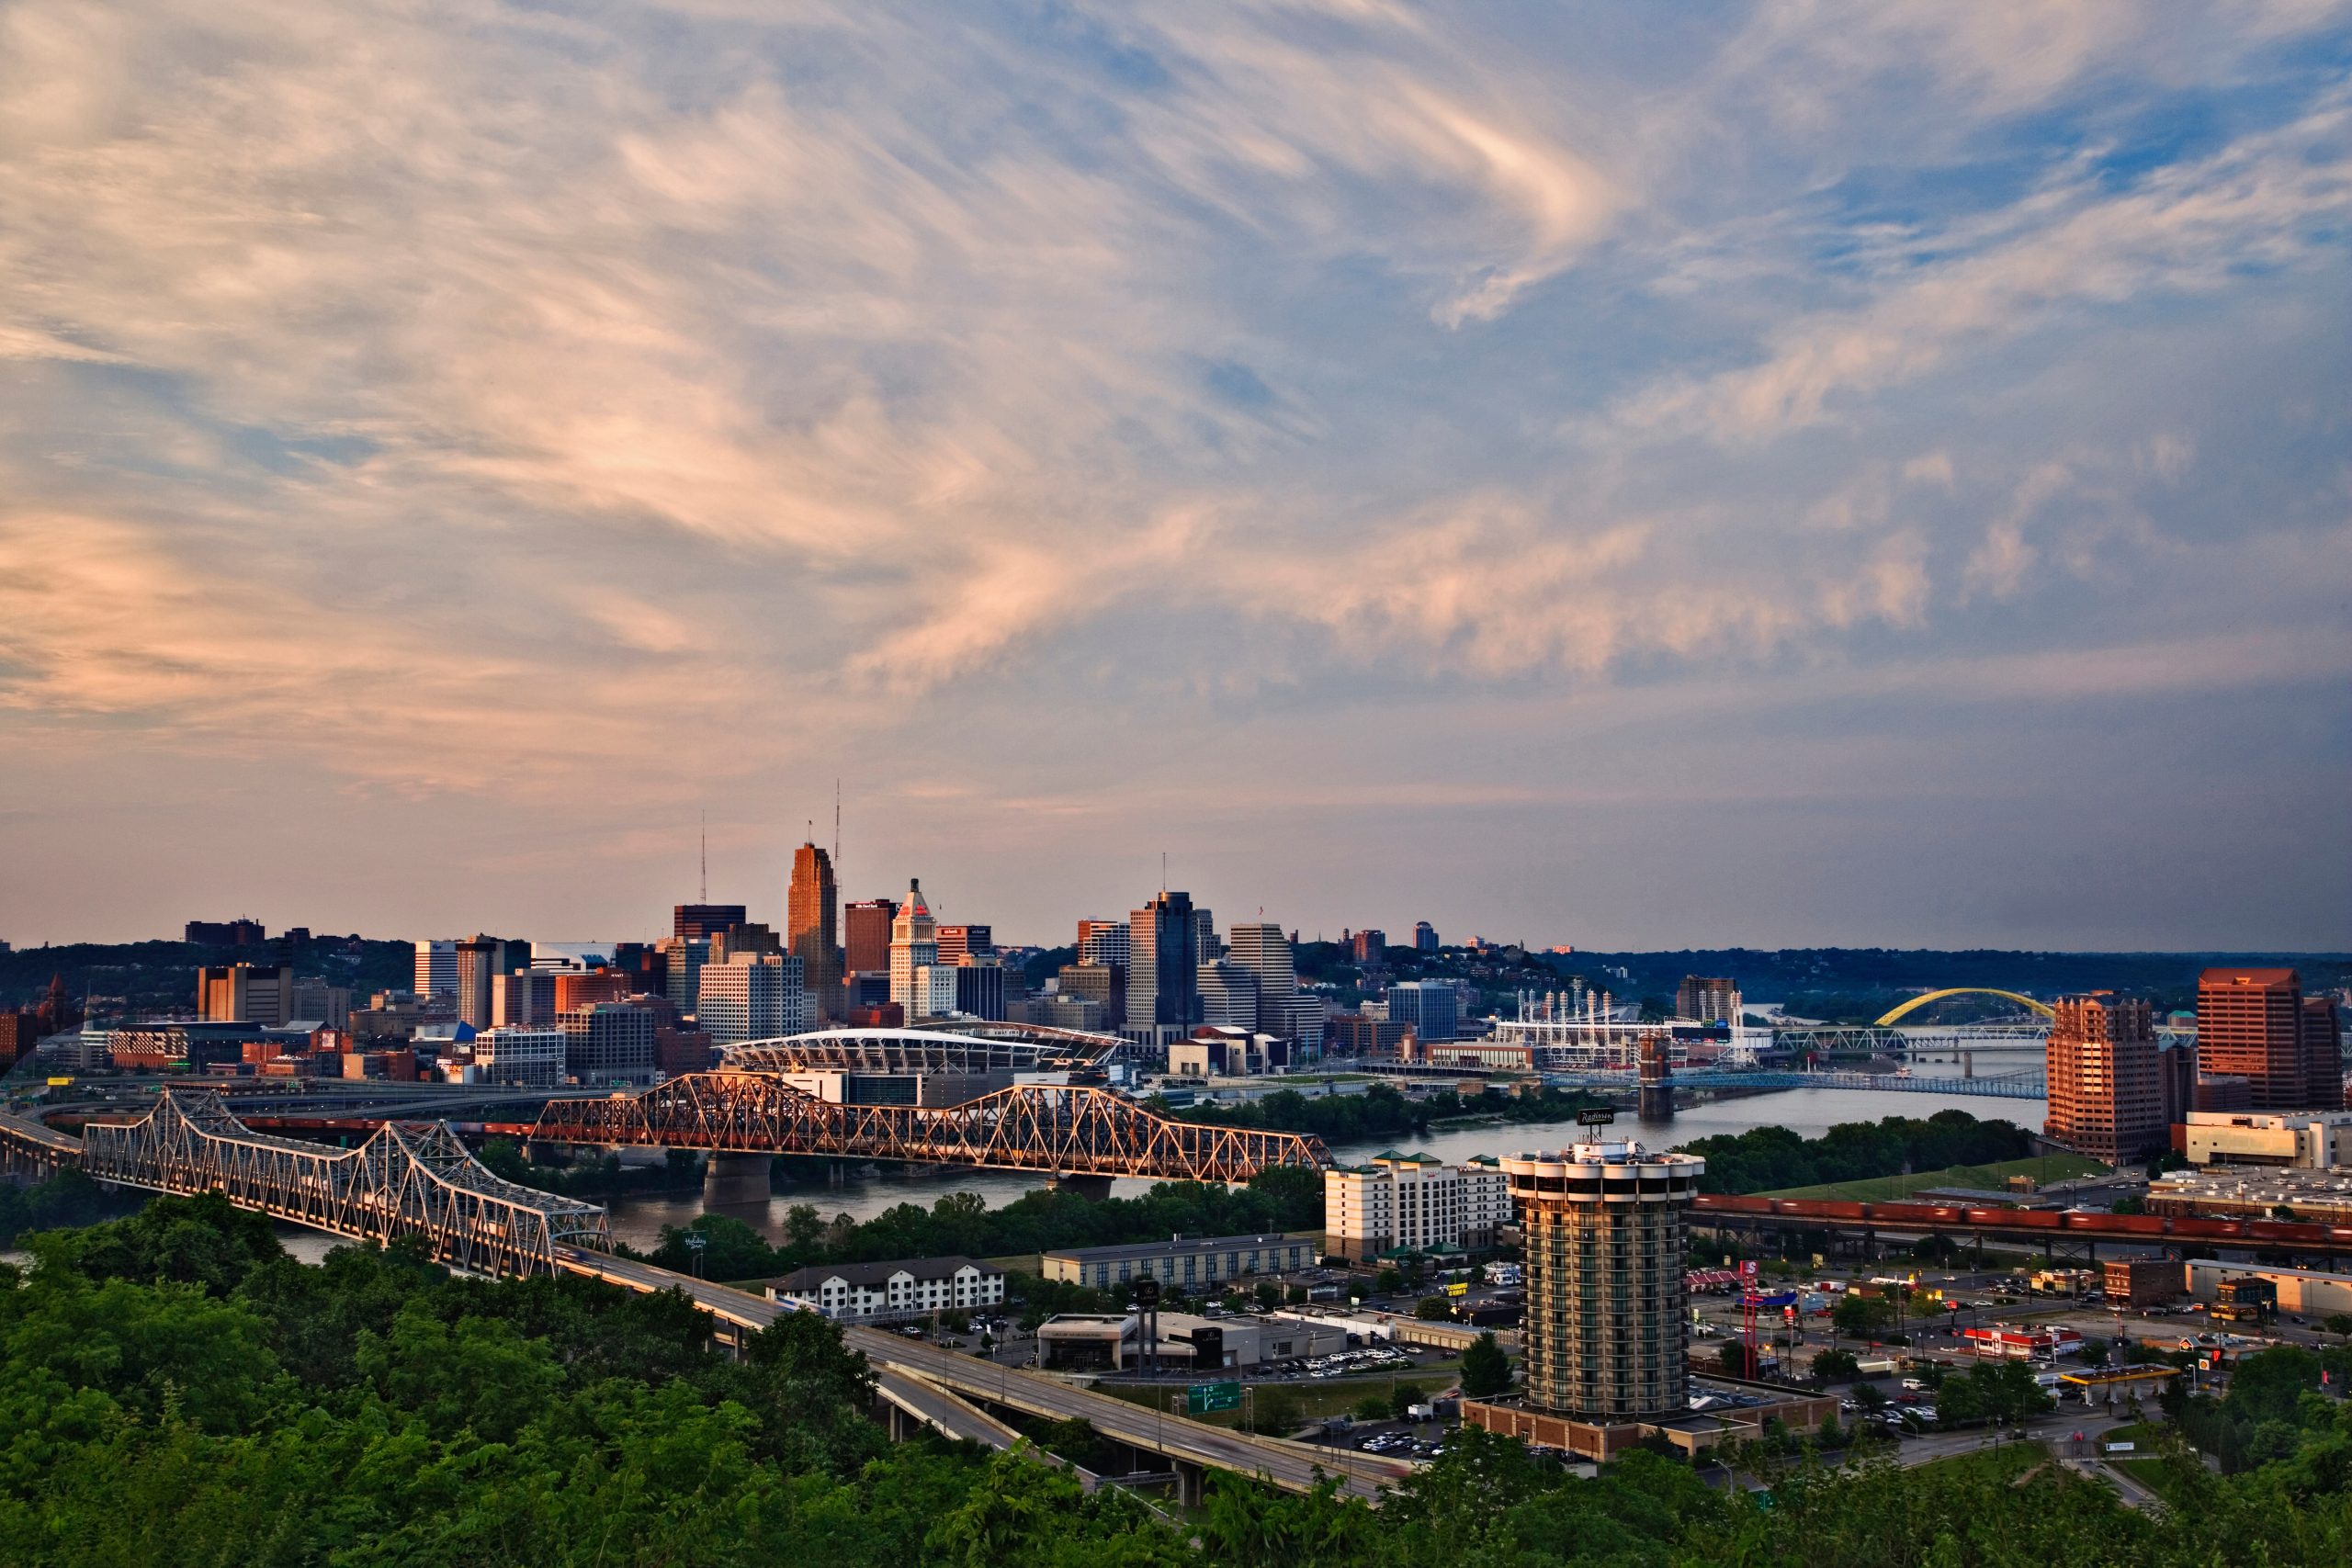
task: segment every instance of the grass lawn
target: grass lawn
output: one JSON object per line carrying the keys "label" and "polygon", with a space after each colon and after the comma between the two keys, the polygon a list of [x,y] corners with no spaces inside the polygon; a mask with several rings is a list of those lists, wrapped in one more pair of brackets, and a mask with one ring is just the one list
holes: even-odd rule
{"label": "grass lawn", "polygon": [[2053,1155],[1980,1166],[1959,1166],[1937,1170],[1789,1189],[1761,1195],[1773,1197],[1845,1201],[1893,1201],[1928,1188],[1956,1187],[2001,1190],[2010,1175],[2028,1175],[2045,1186],[2057,1181],[2101,1174],[2110,1168],[2097,1160],[2072,1155]]}
{"label": "grass lawn", "polygon": [[1917,1468],[1922,1470],[1934,1469],[1948,1472],[1964,1472],[1977,1479],[2003,1482],[2051,1459],[2045,1445],[2038,1440],[2019,1441],[1931,1460]]}

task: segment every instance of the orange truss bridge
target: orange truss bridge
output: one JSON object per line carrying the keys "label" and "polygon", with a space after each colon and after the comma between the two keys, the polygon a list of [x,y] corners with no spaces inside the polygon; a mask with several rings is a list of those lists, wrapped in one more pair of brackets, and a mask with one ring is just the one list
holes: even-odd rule
{"label": "orange truss bridge", "polygon": [[648,1090],[602,1099],[551,1100],[527,1134],[532,1142],[695,1149],[725,1154],[797,1154],[1023,1170],[1067,1176],[1120,1176],[1237,1183],[1274,1167],[1328,1169],[1332,1161],[1321,1140],[1302,1134],[1208,1126],[1160,1117],[1112,1090],[1090,1087],[1024,1085],[999,1090],[956,1106],[853,1105],[825,1101],[758,1073],[723,1072],[686,1075]]}

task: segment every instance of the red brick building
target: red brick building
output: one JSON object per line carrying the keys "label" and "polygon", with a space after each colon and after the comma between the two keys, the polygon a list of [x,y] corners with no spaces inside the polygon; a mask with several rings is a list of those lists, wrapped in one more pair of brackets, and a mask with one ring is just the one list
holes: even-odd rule
{"label": "red brick building", "polygon": [[2049,1106],[2044,1134],[2077,1152],[2113,1164],[2127,1163],[2161,1151],[2167,1142],[2164,1089],[2151,1009],[2146,1001],[2101,991],[2059,998],[2045,1048]]}

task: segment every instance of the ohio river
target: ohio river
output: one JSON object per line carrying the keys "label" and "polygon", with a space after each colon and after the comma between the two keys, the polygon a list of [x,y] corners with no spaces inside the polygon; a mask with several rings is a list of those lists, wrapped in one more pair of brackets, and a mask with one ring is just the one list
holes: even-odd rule
{"label": "ohio river", "polygon": [[[1982,1120],[2007,1119],[2038,1131],[2047,1109],[2043,1101],[1906,1092],[1794,1089],[1684,1107],[1669,1122],[1642,1123],[1625,1115],[1617,1127],[1653,1144],[1672,1144],[1766,1125],[1780,1125],[1805,1137],[1818,1136],[1837,1122],[1876,1122],[1890,1115],[1924,1119],[1942,1110],[1958,1109]],[[1042,1183],[1023,1173],[849,1167],[838,1182],[813,1182],[773,1196],[765,1204],[722,1210],[775,1240],[783,1237],[786,1212],[797,1203],[810,1204],[827,1220],[842,1214],[865,1221],[901,1202],[928,1206],[952,1192],[977,1192],[990,1208],[1011,1202]],[[1432,1154],[1451,1163],[1476,1155],[1557,1147],[1581,1135],[1574,1121],[1489,1123],[1435,1129],[1429,1136],[1334,1145],[1332,1153],[1343,1162],[1365,1158],[1391,1145]],[[615,1236],[644,1248],[657,1244],[662,1226],[685,1224],[706,1211],[697,1192],[616,1199],[608,1203]],[[1149,1190],[1148,1180],[1123,1179],[1114,1183],[1114,1195],[1133,1197]]]}

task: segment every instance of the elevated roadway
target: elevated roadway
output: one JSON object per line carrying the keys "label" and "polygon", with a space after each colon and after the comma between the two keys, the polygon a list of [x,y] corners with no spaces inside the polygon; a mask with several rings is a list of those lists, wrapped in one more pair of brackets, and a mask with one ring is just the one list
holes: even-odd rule
{"label": "elevated roadway", "polygon": [[[1136,1450],[1163,1456],[1178,1466],[1207,1467],[1250,1474],[1285,1490],[1301,1493],[1334,1477],[1347,1495],[1370,1498],[1414,1472],[1408,1464],[1347,1450],[1331,1450],[1208,1426],[1041,1375],[982,1360],[879,1330],[845,1325],[844,1338],[877,1368],[912,1375],[969,1401],[1050,1419],[1086,1419],[1100,1434]],[[793,1309],[730,1287],[696,1280],[655,1266],[581,1249],[559,1253],[558,1263],[570,1271],[643,1292],[679,1290],[719,1321],[755,1332]]]}
{"label": "elevated roadway", "polygon": [[2188,1245],[2267,1248],[2333,1258],[2352,1253],[2352,1227],[2290,1221],[1984,1207],[1902,1201],[1876,1202],[1701,1193],[1693,1200],[1691,1224],[1736,1230],[1821,1230],[1917,1235],[1940,1235],[2095,1247],[2101,1242],[2160,1247]]}

